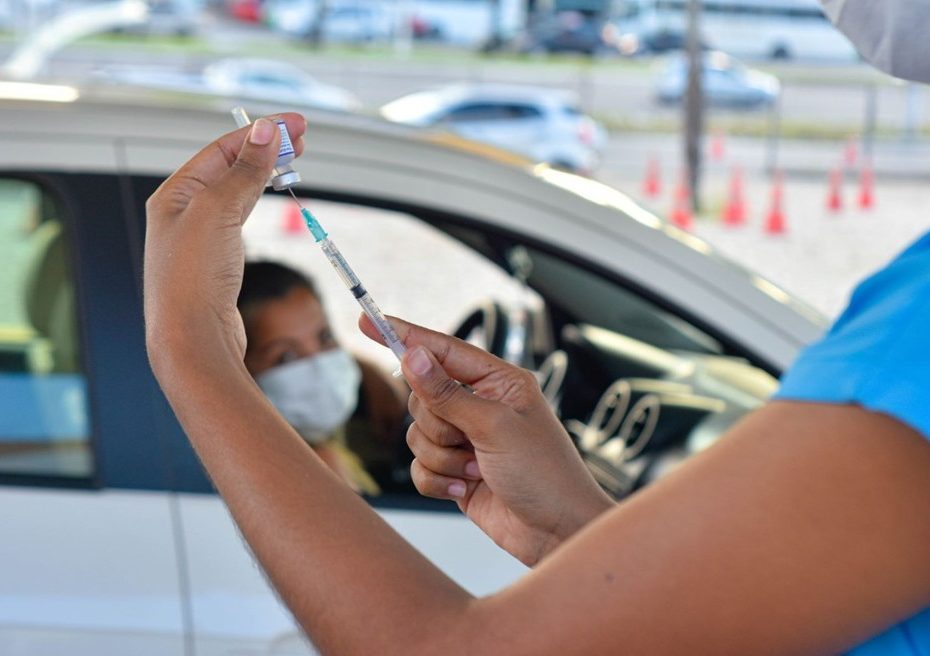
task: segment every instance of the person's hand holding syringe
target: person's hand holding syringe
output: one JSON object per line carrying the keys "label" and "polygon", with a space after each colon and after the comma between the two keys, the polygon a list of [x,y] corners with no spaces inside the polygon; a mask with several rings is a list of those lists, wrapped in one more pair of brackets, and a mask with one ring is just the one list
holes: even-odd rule
{"label": "person's hand holding syringe", "polygon": [[[331,264],[357,301],[365,314],[378,331],[385,343],[400,361],[406,351],[406,348],[389,322],[335,244],[312,213],[302,205],[291,188],[300,181],[300,175],[289,166],[294,157],[294,151],[283,120],[277,122],[281,135],[281,146],[275,168],[275,174],[271,182],[274,188],[279,191],[287,189],[300,210],[308,228]],[[231,111],[238,127],[245,127],[251,123],[243,107],[236,107]]]}

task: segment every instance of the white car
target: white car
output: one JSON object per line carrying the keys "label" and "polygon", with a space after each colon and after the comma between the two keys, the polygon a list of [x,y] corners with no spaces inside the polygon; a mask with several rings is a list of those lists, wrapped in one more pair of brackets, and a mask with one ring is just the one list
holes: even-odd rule
{"label": "white car", "polygon": [[536,162],[548,163],[555,167],[581,173],[591,173],[598,167],[608,135],[598,123],[578,110],[576,100],[572,95],[551,89],[508,85],[474,84],[457,84],[434,90],[417,92],[392,101],[381,108],[381,115],[391,121],[419,127],[427,127],[449,131],[469,139],[490,144],[522,155]]}
{"label": "white car", "polygon": [[[176,105],[109,99],[68,87],[0,84],[0,442],[0,652],[6,656],[42,656],[307,654],[312,650],[253,562],[150,373],[144,343],[141,282],[145,200],[165,177],[211,139],[233,127],[228,112],[198,96]],[[463,142],[446,145],[435,135],[354,115],[309,114],[308,152],[295,164],[306,183],[295,191],[314,207],[383,308],[418,321],[450,305],[448,330],[481,338],[489,349],[539,371],[545,393],[577,440],[597,479],[619,496],[652,480],[707,444],[765,398],[799,349],[822,332],[822,320],[772,284],[717,257],[705,243],[667,225],[621,193],[600,183]],[[525,568],[494,545],[449,503],[422,499],[400,478],[370,504],[411,543],[465,588],[478,596],[493,592],[520,576]],[[356,318],[359,310],[307,236],[287,230],[290,201],[271,193],[261,200],[245,229],[247,254],[313,265],[330,313]],[[248,106],[253,116],[274,107]],[[398,454],[396,473],[410,464]]]}
{"label": "white car", "polygon": [[[721,107],[738,108],[757,108],[770,106],[778,100],[781,88],[779,80],[773,75],[749,68],[728,54],[718,51],[706,51],[702,53],[703,63],[703,95],[708,104]],[[682,53],[677,53],[668,59],[656,83],[656,97],[662,104],[677,104],[681,102],[686,92],[690,65],[686,56]]]}
{"label": "white car", "polygon": [[[368,0],[330,0],[328,10],[325,17],[322,37],[325,42],[352,43],[361,43],[390,40],[394,33],[396,16],[384,3]],[[265,9],[267,22],[276,30],[302,39],[310,35],[316,21],[319,3],[314,0],[272,0]]]}
{"label": "white car", "polygon": [[260,101],[286,103],[339,111],[355,111],[361,108],[361,102],[351,93],[337,86],[321,83],[299,67],[289,63],[275,60],[251,58],[230,58],[217,61],[204,67],[203,80],[209,92]]}
{"label": "white car", "polygon": [[210,63],[199,73],[191,73],[165,66],[112,65],[94,72],[94,80],[99,83],[125,85],[143,89],[152,89],[205,94],[211,97],[221,96],[272,103],[289,108],[312,108],[345,112],[358,111],[362,106],[360,100],[350,92],[337,86],[320,82],[299,67],[284,61],[254,58],[225,58]]}

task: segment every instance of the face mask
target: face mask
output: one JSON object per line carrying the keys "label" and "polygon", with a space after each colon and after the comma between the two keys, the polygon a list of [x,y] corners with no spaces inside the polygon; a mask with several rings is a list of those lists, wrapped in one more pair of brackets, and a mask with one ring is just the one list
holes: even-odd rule
{"label": "face mask", "polygon": [[355,360],[344,350],[337,348],[274,367],[257,376],[255,381],[282,416],[309,442],[315,444],[323,441],[350,417],[357,404],[361,372]]}
{"label": "face mask", "polygon": [[821,0],[824,12],[830,19],[849,39],[863,57],[877,68],[896,77],[922,82],[930,82],[930,42],[924,38],[930,28],[930,5],[924,0]]}

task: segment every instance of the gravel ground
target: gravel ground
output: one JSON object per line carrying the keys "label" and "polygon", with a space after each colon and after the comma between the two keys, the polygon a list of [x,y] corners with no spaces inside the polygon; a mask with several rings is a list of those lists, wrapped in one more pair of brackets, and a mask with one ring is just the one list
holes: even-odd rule
{"label": "gravel ground", "polygon": [[[883,265],[930,227],[927,207],[930,202],[930,185],[913,181],[877,180],[875,193],[876,206],[869,212],[857,208],[858,184],[851,177],[844,185],[844,211],[832,214],[826,210],[828,184],[826,179],[787,179],[785,183],[785,214],[788,224],[787,234],[776,237],[766,234],[762,227],[770,206],[769,181],[762,175],[748,177],[746,187],[748,223],[740,228],[725,227],[718,217],[726,199],[729,182],[725,172],[719,171],[707,176],[704,187],[705,215],[696,221],[694,232],[733,260],[759,273],[831,317],[840,312],[856,283]],[[670,210],[672,201],[669,193],[658,201],[639,199],[661,215]],[[640,182],[618,178],[609,182],[639,197]]]}

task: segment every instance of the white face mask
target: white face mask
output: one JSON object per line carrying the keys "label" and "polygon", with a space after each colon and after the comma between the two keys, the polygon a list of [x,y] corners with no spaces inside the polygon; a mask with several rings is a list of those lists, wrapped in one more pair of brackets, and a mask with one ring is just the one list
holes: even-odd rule
{"label": "white face mask", "polygon": [[256,382],[271,402],[287,421],[310,443],[321,443],[337,428],[348,420],[357,405],[361,372],[355,360],[343,349],[337,348],[271,368],[256,377]]}
{"label": "white face mask", "polygon": [[824,11],[830,19],[849,39],[863,57],[877,68],[896,77],[923,82],[930,82],[930,42],[926,38],[930,25],[930,4],[925,0],[821,0]]}

